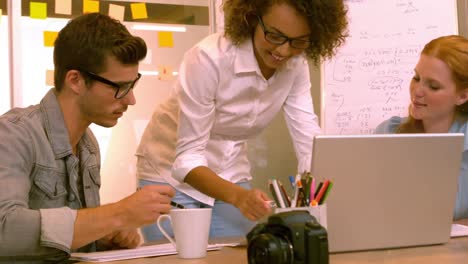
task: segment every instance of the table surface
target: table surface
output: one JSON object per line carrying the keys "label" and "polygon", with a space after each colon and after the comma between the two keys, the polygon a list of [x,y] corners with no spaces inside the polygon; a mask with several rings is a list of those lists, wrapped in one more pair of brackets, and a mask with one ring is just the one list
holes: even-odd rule
{"label": "table surface", "polygon": [[[447,244],[438,245],[392,249],[330,254],[330,264],[360,264],[364,263],[397,264],[430,264],[434,263],[455,264],[468,263],[468,237],[451,238]],[[107,262],[109,264],[174,264],[178,263],[193,264],[237,264],[248,263],[246,251],[246,247],[225,247],[220,250],[208,252],[206,258],[194,259],[181,259],[174,255],[144,258]],[[459,224],[468,225],[468,218],[454,222]],[[233,242],[238,238],[233,238],[225,241],[211,241],[215,243],[226,242]],[[81,264],[92,262],[79,262]]]}
{"label": "table surface", "polygon": [[[423,264],[440,263],[449,264],[468,263],[468,237],[451,238],[448,243],[441,245],[428,246],[393,249],[344,253],[336,253],[330,255],[330,263],[335,264],[379,263],[388,264],[404,264],[408,263],[415,264]],[[211,251],[207,253],[207,257],[199,259],[179,259],[176,255],[125,260],[119,261],[105,262],[111,264],[172,264],[178,263],[195,264],[237,264],[248,263],[246,253],[246,247],[240,247],[232,248],[226,247],[218,251]],[[88,262],[78,262],[83,264]]]}

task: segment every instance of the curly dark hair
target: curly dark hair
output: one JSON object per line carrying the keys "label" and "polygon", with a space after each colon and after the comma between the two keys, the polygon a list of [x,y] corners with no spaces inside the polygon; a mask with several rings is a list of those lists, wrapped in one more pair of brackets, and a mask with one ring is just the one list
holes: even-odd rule
{"label": "curly dark hair", "polygon": [[226,37],[232,40],[234,44],[239,44],[245,40],[251,38],[257,24],[256,15],[261,16],[267,12],[272,5],[285,3],[295,8],[299,14],[304,15],[307,19],[309,27],[313,33],[310,39],[311,45],[304,51],[307,57],[317,63],[322,59],[331,58],[335,53],[337,48],[344,43],[345,39],[348,35],[347,28],[348,24],[347,17],[347,10],[344,5],[343,0],[224,0],[223,8],[225,19],[224,31]]}

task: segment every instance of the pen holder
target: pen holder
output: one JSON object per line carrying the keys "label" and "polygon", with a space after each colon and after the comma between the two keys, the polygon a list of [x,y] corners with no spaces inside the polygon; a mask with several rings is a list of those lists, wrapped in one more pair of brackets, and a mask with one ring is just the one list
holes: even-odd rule
{"label": "pen holder", "polygon": [[310,215],[314,216],[321,225],[326,229],[327,229],[327,217],[326,204],[322,204],[324,205],[311,206],[307,207],[297,207],[279,208],[275,208],[275,213],[287,212],[292,211],[300,210],[304,210],[308,211]]}

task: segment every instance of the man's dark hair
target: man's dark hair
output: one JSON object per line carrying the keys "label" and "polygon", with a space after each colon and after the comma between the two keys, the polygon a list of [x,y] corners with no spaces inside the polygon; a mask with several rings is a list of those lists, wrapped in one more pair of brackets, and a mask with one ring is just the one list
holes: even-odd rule
{"label": "man's dark hair", "polygon": [[55,67],[54,82],[56,90],[60,92],[63,86],[65,76],[68,71],[74,69],[98,73],[105,71],[107,57],[111,56],[121,63],[129,65],[136,64],[146,56],[147,50],[146,44],[142,38],[130,34],[126,27],[117,20],[103,14],[97,13],[90,13],[76,18],[69,21],[67,25],[60,31],[55,42],[54,55],[54,63]]}

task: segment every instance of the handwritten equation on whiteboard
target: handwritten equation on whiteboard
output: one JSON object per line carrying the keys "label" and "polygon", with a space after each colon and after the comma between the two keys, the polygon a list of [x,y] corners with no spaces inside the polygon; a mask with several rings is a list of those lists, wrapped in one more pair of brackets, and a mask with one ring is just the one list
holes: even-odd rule
{"label": "handwritten equation on whiteboard", "polygon": [[388,0],[384,1],[362,0],[348,0],[349,36],[334,58],[324,62],[322,78],[322,124],[325,134],[366,134],[373,133],[375,127],[383,121],[395,115],[407,116],[409,101],[409,85],[422,48],[429,40],[442,35],[456,34],[457,25],[455,1],[441,1],[409,0]]}

